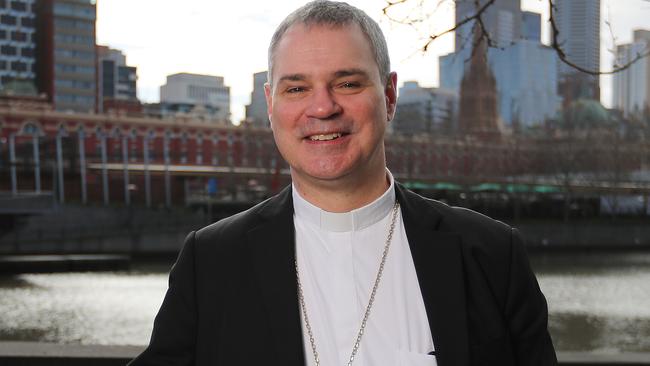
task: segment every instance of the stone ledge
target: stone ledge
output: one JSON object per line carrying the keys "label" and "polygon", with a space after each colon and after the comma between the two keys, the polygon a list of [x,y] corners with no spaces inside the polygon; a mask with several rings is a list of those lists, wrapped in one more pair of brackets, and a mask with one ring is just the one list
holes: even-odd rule
{"label": "stone ledge", "polygon": [[[83,365],[104,366],[123,366],[143,350],[145,346],[119,346],[64,344],[31,342],[18,342],[9,341],[0,343],[0,364],[4,366],[56,366],[60,365],[71,366]],[[582,352],[558,352],[559,363],[563,366],[650,366],[650,353],[629,353],[613,354]]]}
{"label": "stone ledge", "polygon": [[126,358],[130,359],[138,355],[144,348],[144,346],[119,346],[97,345],[64,344],[52,343],[30,342],[18,342],[9,341],[5,342],[0,342],[0,360],[7,357],[41,358],[45,357],[60,358]]}

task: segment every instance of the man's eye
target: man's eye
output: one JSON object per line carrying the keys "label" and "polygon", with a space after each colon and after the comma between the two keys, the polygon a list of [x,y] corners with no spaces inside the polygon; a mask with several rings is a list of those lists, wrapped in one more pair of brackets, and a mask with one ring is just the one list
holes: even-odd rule
{"label": "man's eye", "polygon": [[361,85],[359,83],[355,82],[345,82],[340,85],[343,88],[357,88]]}
{"label": "man's eye", "polygon": [[291,88],[287,88],[286,92],[289,93],[293,94],[294,93],[299,93],[304,91],[305,89],[302,87],[289,87]]}

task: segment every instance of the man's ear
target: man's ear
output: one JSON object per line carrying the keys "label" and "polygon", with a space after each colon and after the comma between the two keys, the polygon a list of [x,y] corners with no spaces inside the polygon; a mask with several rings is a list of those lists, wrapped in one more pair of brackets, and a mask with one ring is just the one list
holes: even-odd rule
{"label": "man's ear", "polygon": [[395,115],[397,99],[397,87],[396,89],[397,81],[397,76],[396,72],[391,72],[386,83],[385,88],[385,95],[387,115],[387,121],[391,121]]}
{"label": "man's ear", "polygon": [[271,128],[273,127],[273,124],[271,118],[273,105],[272,102],[272,89],[271,85],[268,82],[264,84],[264,87],[265,97],[267,105],[267,109],[268,119],[269,119]]}

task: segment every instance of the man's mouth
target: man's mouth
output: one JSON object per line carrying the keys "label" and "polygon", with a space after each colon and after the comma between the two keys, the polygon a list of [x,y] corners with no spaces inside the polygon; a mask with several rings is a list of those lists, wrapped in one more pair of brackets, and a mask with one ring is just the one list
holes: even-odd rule
{"label": "man's mouth", "polygon": [[334,140],[344,135],[341,133],[331,133],[329,134],[319,134],[308,136],[308,139],[312,141],[329,141]]}

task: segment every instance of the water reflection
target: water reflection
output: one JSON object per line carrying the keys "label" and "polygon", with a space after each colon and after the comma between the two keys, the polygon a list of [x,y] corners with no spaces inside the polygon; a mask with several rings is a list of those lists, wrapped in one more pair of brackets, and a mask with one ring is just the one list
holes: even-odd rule
{"label": "water reflection", "polygon": [[[167,266],[143,268],[134,272],[48,274],[32,274],[0,278],[0,340],[24,340],[69,343],[122,345],[142,345],[148,342],[154,317],[160,305],[167,286]],[[549,326],[556,348],[563,351],[650,352],[650,254],[571,254],[535,255],[530,259],[549,304]]]}
{"label": "water reflection", "polygon": [[628,253],[624,254],[558,254],[533,256],[531,262],[536,271],[540,285],[548,301],[550,314],[549,327],[557,349],[567,351],[638,352],[650,352],[650,253]]}
{"label": "water reflection", "polygon": [[601,353],[640,352],[650,352],[650,318],[614,316],[607,317],[570,313],[550,313],[549,324],[556,349],[566,351],[593,351]]}
{"label": "water reflection", "polygon": [[166,275],[162,273],[153,274],[117,272],[108,273],[33,274],[3,279],[0,283],[0,340],[31,340],[67,343],[125,345],[146,344],[151,330],[153,317],[159,307],[166,288]]}

